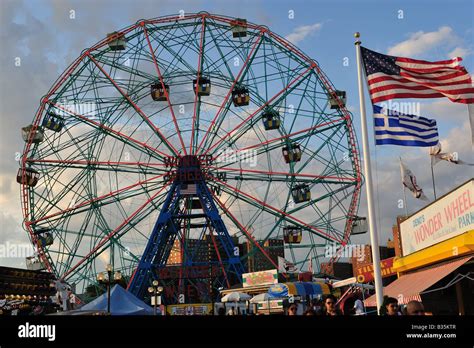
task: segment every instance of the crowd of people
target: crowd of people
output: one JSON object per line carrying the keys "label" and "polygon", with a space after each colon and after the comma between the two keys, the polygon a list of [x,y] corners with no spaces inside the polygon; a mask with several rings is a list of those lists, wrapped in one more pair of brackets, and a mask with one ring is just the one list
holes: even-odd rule
{"label": "crowd of people", "polygon": [[[283,314],[290,316],[340,316],[344,315],[348,316],[359,315],[364,315],[368,314],[363,306],[363,302],[359,299],[355,300],[353,307],[343,311],[339,306],[337,298],[332,294],[328,294],[318,300],[313,300],[305,306],[301,303],[291,303],[285,302]],[[404,306],[399,306],[397,299],[392,297],[385,296],[378,314],[385,316],[399,316],[406,315],[410,316],[417,315],[427,315],[421,302],[413,300],[409,302]],[[239,306],[231,306],[227,309],[222,307],[217,310],[217,315],[245,315],[266,314],[264,313],[255,313],[251,311],[241,311]],[[371,314],[376,314],[374,310]]]}
{"label": "crowd of people", "polygon": [[[337,298],[333,295],[330,294],[323,297],[322,301],[313,301],[309,307],[304,311],[302,315],[310,315],[308,316],[316,315],[329,316],[352,315],[362,315],[366,314],[362,305],[362,301],[356,300],[353,308],[345,313],[343,313],[337,305]],[[409,302],[401,309],[396,298],[384,296],[384,301],[379,311],[380,315],[388,316],[409,315],[407,316],[420,315],[426,315],[423,304],[421,302],[414,300]],[[291,303],[288,307],[284,314],[291,316],[298,315],[298,305],[295,303]]]}
{"label": "crowd of people", "polygon": [[381,307],[379,311],[380,315],[393,316],[410,315],[408,316],[417,315],[426,315],[423,304],[421,302],[414,300],[408,302],[404,308],[400,307],[396,298],[385,296]]}

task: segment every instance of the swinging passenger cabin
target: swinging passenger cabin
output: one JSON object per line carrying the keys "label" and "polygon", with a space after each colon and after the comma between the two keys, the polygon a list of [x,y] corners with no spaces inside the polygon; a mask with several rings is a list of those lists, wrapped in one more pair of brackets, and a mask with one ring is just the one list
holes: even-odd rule
{"label": "swinging passenger cabin", "polygon": [[211,82],[209,78],[205,76],[198,75],[198,77],[197,78],[193,80],[193,90],[195,94],[197,89],[197,92],[198,96],[209,96],[211,91]]}
{"label": "swinging passenger cabin", "polygon": [[169,96],[169,85],[165,83],[158,82],[151,85],[151,91],[150,89],[151,96],[154,101],[166,101],[167,99],[167,93]]}
{"label": "swinging passenger cabin", "polygon": [[311,192],[309,186],[306,184],[298,184],[300,185],[295,185],[293,189],[291,191],[293,199],[295,203],[300,203],[311,200]]}
{"label": "swinging passenger cabin", "polygon": [[329,97],[329,104],[331,109],[340,109],[339,100],[344,108],[346,104],[346,91],[342,91],[336,90],[335,92],[335,96],[334,94],[330,94]]}
{"label": "swinging passenger cabin", "polygon": [[30,187],[34,187],[37,183],[40,177],[40,173],[35,170],[31,168],[19,168],[16,179],[17,183],[30,186]]}
{"label": "swinging passenger cabin", "polygon": [[293,144],[283,147],[282,150],[283,156],[286,163],[292,163],[300,161],[302,156],[302,152],[299,144],[294,144],[293,142]]}
{"label": "swinging passenger cabin", "polygon": [[281,122],[280,117],[278,112],[272,109],[267,109],[263,112],[262,117],[262,119],[265,130],[274,130],[279,128],[281,124]]}
{"label": "swinging passenger cabin", "polygon": [[289,244],[297,244],[301,243],[302,239],[302,228],[294,226],[288,226],[283,228],[284,243]]}
{"label": "swinging passenger cabin", "polygon": [[232,99],[234,106],[238,107],[242,106],[246,106],[249,105],[250,98],[249,94],[249,90],[246,87],[242,86],[236,86],[232,91]]}
{"label": "swinging passenger cabin", "polygon": [[43,141],[44,139],[44,132],[42,128],[38,126],[35,130],[33,125],[28,125],[30,126],[24,127],[21,130],[22,137],[25,142],[31,141],[33,144],[37,144]]}
{"label": "swinging passenger cabin", "polygon": [[232,34],[233,38],[237,38],[246,37],[247,35],[247,19],[237,18],[235,20],[231,21],[231,26]]}
{"label": "swinging passenger cabin", "polygon": [[111,51],[116,51],[125,50],[127,41],[124,34],[122,33],[117,32],[114,32],[107,34],[107,39],[109,39],[108,44]]}

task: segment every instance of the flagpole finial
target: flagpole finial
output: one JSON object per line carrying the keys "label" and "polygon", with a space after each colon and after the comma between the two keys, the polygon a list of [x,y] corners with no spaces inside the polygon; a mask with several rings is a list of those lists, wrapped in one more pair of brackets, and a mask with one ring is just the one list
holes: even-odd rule
{"label": "flagpole finial", "polygon": [[354,36],[356,39],[355,44],[357,45],[361,43],[360,38],[359,40],[360,36],[360,32],[356,32],[355,31]]}

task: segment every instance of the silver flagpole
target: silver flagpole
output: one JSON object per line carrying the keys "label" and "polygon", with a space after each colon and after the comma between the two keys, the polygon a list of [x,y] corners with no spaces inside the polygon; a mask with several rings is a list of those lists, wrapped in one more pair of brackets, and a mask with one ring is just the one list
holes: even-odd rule
{"label": "silver flagpole", "polygon": [[361,35],[357,32],[355,34],[356,42],[355,40],[357,63],[360,110],[362,134],[362,136],[364,171],[366,182],[365,184],[367,197],[368,211],[369,226],[374,274],[377,309],[379,311],[383,301],[383,289],[380,263],[379,246],[378,235],[376,227],[376,221],[373,195],[369,145],[368,138],[365,104],[362,79],[363,79],[360,46],[361,42],[359,39]]}

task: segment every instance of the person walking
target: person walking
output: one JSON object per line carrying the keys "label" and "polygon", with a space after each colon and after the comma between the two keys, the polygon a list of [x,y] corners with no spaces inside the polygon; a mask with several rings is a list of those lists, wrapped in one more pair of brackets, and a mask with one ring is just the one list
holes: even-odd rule
{"label": "person walking", "polygon": [[331,294],[325,296],[323,303],[324,305],[322,311],[322,315],[334,316],[341,315],[342,315],[342,313],[339,308],[336,307],[337,300],[335,296]]}
{"label": "person walking", "polygon": [[382,305],[380,309],[380,315],[393,316],[397,316],[402,314],[399,311],[398,300],[392,297],[384,296],[384,299]]}
{"label": "person walking", "polygon": [[413,301],[408,302],[406,308],[406,315],[412,316],[417,315],[425,315],[425,312],[423,304],[420,302],[415,300],[411,300]]}
{"label": "person walking", "polygon": [[297,305],[293,303],[294,304],[291,304],[288,308],[287,315],[292,316],[296,316],[297,314]]}

